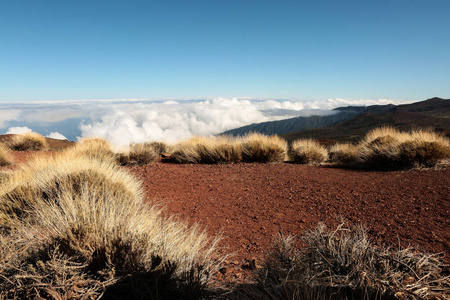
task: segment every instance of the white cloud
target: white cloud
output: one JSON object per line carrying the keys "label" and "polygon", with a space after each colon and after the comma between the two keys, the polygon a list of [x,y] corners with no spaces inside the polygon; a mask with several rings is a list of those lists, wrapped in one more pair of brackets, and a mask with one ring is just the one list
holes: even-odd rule
{"label": "white cloud", "polygon": [[389,100],[356,100],[332,99],[310,102],[291,100],[254,100],[246,98],[216,98],[207,100],[173,101],[140,101],[133,103],[122,102],[118,103],[101,103],[96,107],[91,105],[91,111],[100,116],[97,120],[85,121],[80,125],[81,137],[89,137],[94,136],[106,138],[116,145],[121,146],[127,145],[132,142],[140,142],[152,140],[165,141],[170,143],[189,138],[194,135],[211,135],[249,124],[288,118],[294,115],[305,115],[305,111],[312,113],[312,109],[324,109],[329,110],[340,106],[351,105],[387,104]]}
{"label": "white cloud", "polygon": [[46,137],[54,139],[63,140],[67,140],[67,138],[65,136],[58,132],[51,132],[51,133],[46,136]]}
{"label": "white cloud", "polygon": [[29,128],[25,126],[21,127],[13,127],[9,128],[6,134],[21,134],[29,132],[31,132],[33,131]]}
{"label": "white cloud", "polygon": [[[61,138],[65,135],[72,138],[76,135],[82,137],[89,137],[94,136],[106,138],[119,147],[134,142],[141,142],[153,140],[172,143],[196,135],[214,135],[232,129],[250,124],[312,114],[325,114],[330,110],[337,107],[352,105],[368,105],[393,103],[398,104],[407,102],[383,99],[375,100],[330,99],[310,101],[293,100],[255,99],[234,97],[236,98],[218,98],[202,100],[182,100],[178,99],[148,100],[135,99],[129,100],[71,101],[12,104],[8,106],[0,105],[0,126],[8,120],[15,120],[13,126],[22,121],[20,126],[28,126],[33,128],[39,124],[45,124],[46,131]],[[71,119],[80,121],[77,134],[65,128],[66,124],[74,124],[69,122],[62,125],[62,121]]]}
{"label": "white cloud", "polygon": [[32,109],[24,114],[23,118],[27,121],[32,122],[51,123],[63,121],[72,118],[79,118],[83,116],[82,112],[73,108],[62,108],[51,106],[52,107],[47,107],[40,109]]}
{"label": "white cloud", "polygon": [[16,120],[19,116],[20,114],[20,110],[16,109],[11,110],[9,109],[4,110],[0,109],[0,128],[4,127],[6,126],[6,122],[12,120]]}

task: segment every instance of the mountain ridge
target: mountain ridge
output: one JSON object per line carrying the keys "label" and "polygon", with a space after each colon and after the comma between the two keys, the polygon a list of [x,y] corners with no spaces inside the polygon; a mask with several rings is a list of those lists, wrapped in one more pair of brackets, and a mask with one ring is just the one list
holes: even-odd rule
{"label": "mountain ridge", "polygon": [[330,139],[344,141],[355,141],[359,139],[368,131],[374,128],[382,126],[392,126],[402,130],[408,130],[422,128],[430,128],[441,131],[445,134],[450,134],[450,100],[435,97],[429,99],[408,104],[396,105],[392,104],[382,105],[360,106],[353,106],[339,107],[332,110],[337,112],[335,114],[319,116],[315,115],[305,117],[301,116],[282,120],[252,124],[224,132],[223,134],[237,136],[244,135],[251,132],[257,132],[268,135],[278,134],[285,138],[290,142],[295,139],[302,138]]}

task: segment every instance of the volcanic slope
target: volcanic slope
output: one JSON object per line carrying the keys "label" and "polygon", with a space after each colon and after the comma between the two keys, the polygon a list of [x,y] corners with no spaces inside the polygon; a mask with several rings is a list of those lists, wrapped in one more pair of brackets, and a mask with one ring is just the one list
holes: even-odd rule
{"label": "volcanic slope", "polygon": [[269,248],[274,237],[280,232],[297,236],[323,222],[332,228],[338,225],[341,218],[349,223],[366,225],[375,243],[387,243],[399,247],[416,246],[422,250],[430,252],[446,252],[446,260],[450,262],[450,169],[419,171],[371,172],[290,164],[264,164],[192,165],[188,164],[182,165],[158,163],[153,165],[128,167],[130,171],[143,180],[147,193],[148,201],[155,201],[166,207],[169,215],[178,215],[205,226],[213,236],[223,232],[223,253],[234,252],[238,260],[249,260],[253,257],[262,258]]}

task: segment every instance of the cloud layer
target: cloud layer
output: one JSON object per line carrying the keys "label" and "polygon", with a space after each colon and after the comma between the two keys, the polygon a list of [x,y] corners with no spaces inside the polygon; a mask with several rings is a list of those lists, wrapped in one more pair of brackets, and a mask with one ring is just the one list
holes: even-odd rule
{"label": "cloud layer", "polygon": [[176,100],[160,101],[138,100],[73,101],[36,103],[0,105],[0,128],[12,127],[7,132],[17,131],[19,127],[27,127],[50,137],[75,139],[75,137],[89,137],[94,136],[106,138],[119,147],[130,143],[157,140],[171,143],[197,135],[211,135],[249,124],[282,119],[301,115],[320,114],[330,113],[331,109],[342,106],[383,104],[394,103],[399,104],[407,101],[395,101],[383,99],[377,100],[361,100],[333,99],[313,101],[283,100],[262,100],[243,98],[217,98],[205,100]]}

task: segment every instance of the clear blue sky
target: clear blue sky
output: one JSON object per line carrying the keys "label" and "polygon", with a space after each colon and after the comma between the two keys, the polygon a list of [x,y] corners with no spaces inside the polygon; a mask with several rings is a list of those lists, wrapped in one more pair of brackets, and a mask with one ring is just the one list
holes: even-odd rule
{"label": "clear blue sky", "polygon": [[188,98],[244,96],[272,98],[321,99],[331,98],[372,99],[382,98],[419,100],[434,96],[450,97],[450,0],[378,0],[278,1],[250,0],[120,1],[2,0],[0,4],[0,100],[12,101],[81,99],[139,98]]}

